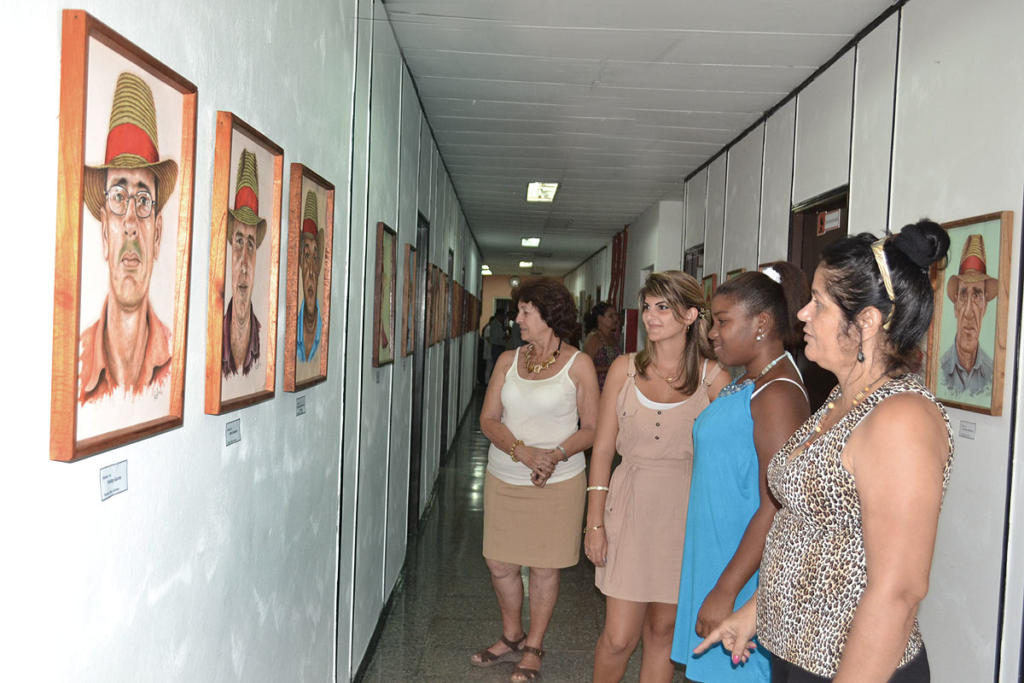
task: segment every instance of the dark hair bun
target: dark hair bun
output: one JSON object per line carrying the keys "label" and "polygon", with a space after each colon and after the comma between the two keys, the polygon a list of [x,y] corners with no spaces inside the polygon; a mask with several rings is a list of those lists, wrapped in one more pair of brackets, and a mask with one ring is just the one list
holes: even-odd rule
{"label": "dark hair bun", "polygon": [[892,237],[893,246],[901,252],[911,261],[923,270],[928,268],[932,264],[946,258],[949,245],[949,237],[946,231],[936,223],[928,219],[921,219],[917,223],[905,225],[898,234]]}

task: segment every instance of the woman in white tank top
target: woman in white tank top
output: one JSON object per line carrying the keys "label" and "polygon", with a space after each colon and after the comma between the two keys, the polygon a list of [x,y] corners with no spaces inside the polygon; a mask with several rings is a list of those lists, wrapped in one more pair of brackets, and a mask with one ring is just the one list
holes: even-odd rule
{"label": "woman in white tank top", "polygon": [[[558,595],[560,569],[578,563],[586,481],[584,451],[593,444],[599,391],[592,359],[564,341],[575,331],[577,314],[571,295],[558,280],[543,278],[531,281],[512,292],[518,311],[516,319],[526,346],[503,353],[496,362],[480,417],[481,429],[491,442],[484,488],[484,555],[500,607],[503,633],[498,641],[470,657],[474,666],[488,666],[505,661],[518,661],[510,681],[534,681],[540,674],[543,641]],[[530,566],[530,633],[523,632],[521,615],[524,593],[520,567]]]}

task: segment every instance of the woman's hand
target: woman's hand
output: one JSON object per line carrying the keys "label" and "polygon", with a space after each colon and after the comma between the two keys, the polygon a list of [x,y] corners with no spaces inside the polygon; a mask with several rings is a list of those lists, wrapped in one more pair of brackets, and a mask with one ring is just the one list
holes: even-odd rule
{"label": "woman's hand", "polygon": [[735,602],[736,595],[716,585],[709,593],[703,602],[696,619],[695,631],[698,636],[707,637],[715,628],[719,624],[732,614]]}
{"label": "woman's hand", "polygon": [[531,480],[533,484],[542,488],[562,457],[560,451],[552,449],[542,449],[531,446],[521,445],[516,448],[516,458],[531,470]]}
{"label": "woman's hand", "polygon": [[719,642],[731,653],[732,662],[736,664],[745,663],[757,646],[753,640],[756,630],[756,593],[743,607],[727,617],[710,632],[694,650],[694,654],[702,654]]}
{"label": "woman's hand", "polygon": [[[586,557],[597,567],[604,567],[607,557],[607,541],[604,526],[592,525],[588,524],[587,530],[584,536]],[[595,530],[594,526],[599,526]]]}

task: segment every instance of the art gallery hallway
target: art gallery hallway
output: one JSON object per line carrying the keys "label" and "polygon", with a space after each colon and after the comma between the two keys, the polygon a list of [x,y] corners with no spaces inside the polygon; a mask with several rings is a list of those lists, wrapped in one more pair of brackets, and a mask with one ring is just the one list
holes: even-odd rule
{"label": "art gallery hallway", "polygon": [[[514,664],[504,663],[483,669],[470,666],[469,655],[494,641],[501,632],[498,608],[481,552],[483,520],[483,483],[489,442],[480,431],[478,419],[483,391],[479,386],[456,436],[446,466],[442,467],[430,508],[423,517],[418,535],[410,540],[405,570],[400,584],[395,590],[377,642],[369,654],[366,668],[359,680],[368,683],[394,683],[404,681],[508,681]],[[543,680],[560,683],[592,680],[593,650],[604,619],[604,599],[594,586],[594,568],[581,556],[581,563],[562,572],[560,597],[545,642]],[[638,647],[624,681],[637,681],[640,656]],[[674,680],[685,681],[679,670]]]}

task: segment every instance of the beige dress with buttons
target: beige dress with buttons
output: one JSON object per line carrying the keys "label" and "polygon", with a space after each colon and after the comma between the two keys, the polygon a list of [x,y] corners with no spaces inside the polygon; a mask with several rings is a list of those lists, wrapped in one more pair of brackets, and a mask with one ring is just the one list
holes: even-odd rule
{"label": "beige dress with buttons", "polygon": [[[691,397],[680,403],[658,409],[643,405],[637,395],[635,355],[630,353],[628,376],[617,398],[618,434],[615,446],[623,459],[612,475],[606,500],[604,522],[608,544],[605,567],[596,567],[595,584],[606,596],[638,602],[677,603],[693,457],[692,429],[695,417],[710,403],[703,382]],[[701,374],[706,373],[709,365],[706,361]]]}

